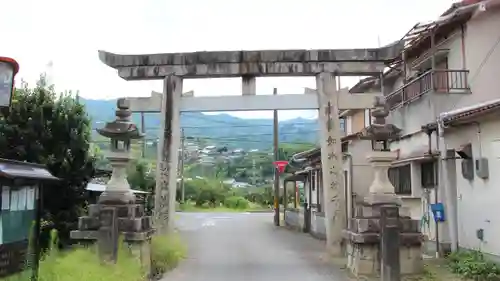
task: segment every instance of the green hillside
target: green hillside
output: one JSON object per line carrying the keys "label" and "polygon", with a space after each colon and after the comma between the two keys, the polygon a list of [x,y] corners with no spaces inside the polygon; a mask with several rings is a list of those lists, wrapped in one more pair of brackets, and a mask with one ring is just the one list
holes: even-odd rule
{"label": "green hillside", "polygon": [[[254,149],[266,149],[272,147],[273,131],[273,123],[272,119],[244,119],[225,114],[213,115],[206,115],[202,113],[194,112],[190,112],[181,114],[181,126],[184,128],[186,137],[202,138],[206,141],[208,145],[224,145],[231,148]],[[297,118],[295,119],[283,121],[279,123],[279,141],[290,143],[316,143],[318,136],[318,125],[316,120]],[[93,129],[101,127],[108,121],[115,119],[116,100],[95,100],[79,99],[86,107],[87,111],[92,120],[92,125]],[[160,124],[159,114],[151,113],[146,113],[145,117],[146,139],[151,141],[155,140],[158,136]],[[140,114],[134,114],[133,119],[136,124],[140,125]]]}

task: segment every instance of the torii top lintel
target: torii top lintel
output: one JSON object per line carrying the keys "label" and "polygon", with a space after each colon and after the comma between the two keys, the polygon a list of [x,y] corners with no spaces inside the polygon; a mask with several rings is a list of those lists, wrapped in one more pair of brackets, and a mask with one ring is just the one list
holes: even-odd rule
{"label": "torii top lintel", "polygon": [[402,44],[396,43],[381,48],[361,49],[315,50],[272,50],[250,51],[225,51],[153,54],[127,55],[119,55],[99,50],[99,57],[102,62],[111,67],[117,69],[120,77],[126,80],[137,80],[162,79],[170,74],[186,78],[206,78],[252,76],[258,77],[267,76],[312,76],[322,72],[333,72],[339,75],[346,75],[365,76],[374,75],[383,71],[387,63],[394,59],[402,49]]}

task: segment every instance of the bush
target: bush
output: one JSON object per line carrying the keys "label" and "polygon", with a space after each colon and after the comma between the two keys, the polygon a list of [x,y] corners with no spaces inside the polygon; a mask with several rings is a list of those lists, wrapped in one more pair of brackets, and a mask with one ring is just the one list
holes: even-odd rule
{"label": "bush", "polygon": [[486,259],[482,253],[478,251],[458,251],[450,254],[447,259],[451,271],[459,275],[465,279],[470,279],[480,281],[487,281],[500,280],[500,266]]}
{"label": "bush", "polygon": [[227,208],[236,209],[245,209],[249,208],[249,201],[243,197],[239,196],[232,196],[225,199],[224,204]]}
{"label": "bush", "polygon": [[161,277],[162,274],[171,269],[177,266],[180,261],[185,257],[186,253],[186,249],[179,236],[175,232],[174,234],[162,235],[153,236],[152,241],[151,249],[151,253],[152,261],[151,260],[152,275],[155,277]]}

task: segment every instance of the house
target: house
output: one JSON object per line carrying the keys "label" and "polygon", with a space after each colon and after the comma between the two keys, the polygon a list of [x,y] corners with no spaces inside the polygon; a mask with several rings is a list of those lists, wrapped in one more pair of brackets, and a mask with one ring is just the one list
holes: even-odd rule
{"label": "house", "polygon": [[[493,238],[500,235],[500,227],[492,215],[496,209],[493,200],[498,193],[495,187],[498,180],[489,170],[496,168],[497,154],[498,123],[497,106],[499,95],[500,81],[497,77],[500,70],[500,35],[492,31],[500,29],[500,0],[469,0],[454,4],[438,20],[428,23],[415,25],[403,38],[406,46],[399,58],[392,62],[391,69],[383,75],[382,84],[378,78],[367,79],[355,87],[362,91],[368,92],[382,85],[390,111],[389,121],[403,130],[402,137],[391,143],[390,148],[400,155],[388,173],[398,195],[413,201],[411,216],[422,218],[423,231],[428,239],[427,245],[430,251],[461,247],[479,249],[494,256],[500,256],[500,242]],[[445,221],[434,223],[431,206],[436,203],[443,203],[445,208]]]}
{"label": "house", "polygon": [[[352,88],[351,92],[368,93],[383,90],[390,110],[388,121],[402,129],[402,136],[390,144],[390,149],[399,153],[389,172],[389,177],[395,188],[395,192],[400,195],[411,216],[422,220],[422,231],[427,236],[426,247],[431,252],[457,248],[480,249],[485,253],[500,259],[500,240],[494,238],[500,236],[500,220],[495,218],[500,179],[493,171],[499,166],[500,148],[500,78],[500,33],[500,0],[466,0],[453,5],[436,21],[415,25],[403,38],[405,49],[382,76],[365,78]],[[347,215],[353,215],[350,210],[356,201],[348,196],[365,193],[372,178],[363,159],[370,143],[356,138],[359,125],[368,125],[368,114],[365,110],[341,112],[345,119],[346,135],[343,139],[344,166],[347,194]],[[290,179],[306,181],[312,187],[315,172],[321,177],[321,172],[314,169],[320,165],[313,160],[318,157],[318,150],[297,155],[293,158],[303,159],[304,169],[298,171]],[[444,204],[444,221],[435,223],[431,208],[437,203]],[[315,200],[313,195],[309,202],[319,204],[317,213],[321,213],[321,191]],[[353,164],[349,170],[349,160]],[[311,228],[315,227],[311,218]]]}

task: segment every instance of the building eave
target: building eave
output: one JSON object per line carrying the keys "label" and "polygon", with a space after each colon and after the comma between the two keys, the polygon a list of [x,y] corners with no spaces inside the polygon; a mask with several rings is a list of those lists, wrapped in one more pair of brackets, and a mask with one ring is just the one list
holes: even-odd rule
{"label": "building eave", "polygon": [[450,126],[470,123],[475,121],[473,120],[483,116],[487,114],[500,111],[500,99],[496,99],[485,102],[451,111],[440,114],[439,118],[445,126]]}

